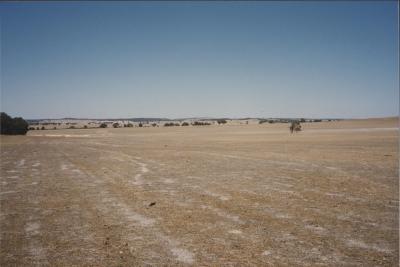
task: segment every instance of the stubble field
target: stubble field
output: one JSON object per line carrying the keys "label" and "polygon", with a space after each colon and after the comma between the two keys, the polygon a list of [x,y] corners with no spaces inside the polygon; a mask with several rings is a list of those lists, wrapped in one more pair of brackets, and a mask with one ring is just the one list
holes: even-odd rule
{"label": "stubble field", "polygon": [[252,266],[397,266],[399,258],[398,241],[398,187],[398,124],[396,119],[376,119],[303,124],[304,131],[291,135],[286,124],[104,129],[31,131],[27,136],[1,136],[0,245],[0,266]]}

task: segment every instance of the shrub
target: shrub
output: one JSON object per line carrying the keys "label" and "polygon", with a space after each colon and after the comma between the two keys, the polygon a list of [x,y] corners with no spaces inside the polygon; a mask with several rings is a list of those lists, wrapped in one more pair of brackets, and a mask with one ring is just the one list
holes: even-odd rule
{"label": "shrub", "polygon": [[224,119],[219,119],[221,120],[217,120],[217,123],[220,124],[225,124],[228,122]]}
{"label": "shrub", "polygon": [[211,123],[198,121],[196,121],[191,125],[196,126],[200,126],[211,125]]}
{"label": "shrub", "polygon": [[155,123],[153,123],[152,126],[155,127],[158,125]]}
{"label": "shrub", "polygon": [[56,130],[58,128],[54,127],[53,126],[53,130]]}
{"label": "shrub", "polygon": [[179,123],[175,123],[171,122],[169,123],[165,123],[164,126],[167,127],[176,126],[180,126],[180,124]]}
{"label": "shrub", "polygon": [[10,116],[3,112],[2,111],[0,115],[1,127],[1,134],[12,135],[25,135],[28,130],[28,124],[23,118],[19,117],[11,118]]}
{"label": "shrub", "polygon": [[89,127],[86,125],[85,124],[83,128],[86,129]]}
{"label": "shrub", "polygon": [[[42,125],[41,130],[45,130],[45,127],[43,126]],[[72,126],[71,125],[71,127],[72,127]]]}
{"label": "shrub", "polygon": [[73,125],[69,126],[69,129],[75,129],[75,127],[76,126]]}
{"label": "shrub", "polygon": [[128,123],[127,126],[128,127],[133,127],[133,124],[132,123]]}
{"label": "shrub", "polygon": [[119,123],[113,123],[113,127],[115,128],[119,128]]}
{"label": "shrub", "polygon": [[140,124],[137,126],[142,127],[143,127],[143,124],[142,123],[138,123]]}
{"label": "shrub", "polygon": [[106,128],[109,126],[105,123],[101,123],[99,127],[100,128]]}
{"label": "shrub", "polygon": [[189,126],[189,123],[187,122],[183,122],[181,126]]}
{"label": "shrub", "polygon": [[36,130],[39,130],[41,128],[37,127],[36,126]]}

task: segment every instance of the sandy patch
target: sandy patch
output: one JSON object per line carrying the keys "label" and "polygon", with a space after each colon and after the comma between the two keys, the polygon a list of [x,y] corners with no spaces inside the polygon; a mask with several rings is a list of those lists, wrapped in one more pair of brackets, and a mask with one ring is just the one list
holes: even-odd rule
{"label": "sandy patch", "polygon": [[190,264],[194,263],[194,254],[189,251],[185,249],[179,248],[172,248],[171,250],[172,254],[176,257],[178,261],[180,261],[184,263]]}
{"label": "sandy patch", "polygon": [[380,252],[386,253],[390,253],[391,251],[392,250],[385,247],[387,246],[372,244],[367,244],[363,241],[359,240],[350,239],[346,240],[345,239],[345,244],[350,247],[363,248],[361,249],[374,250]]}
{"label": "sandy patch", "polygon": [[229,232],[227,233],[234,234],[242,234],[242,231],[234,229],[234,230],[227,231]]}
{"label": "sandy patch", "polygon": [[25,165],[25,159],[22,159],[17,162],[17,167],[21,167]]}
{"label": "sandy patch", "polygon": [[28,222],[25,226],[25,232],[29,235],[36,235],[40,233],[40,223],[38,222]]}

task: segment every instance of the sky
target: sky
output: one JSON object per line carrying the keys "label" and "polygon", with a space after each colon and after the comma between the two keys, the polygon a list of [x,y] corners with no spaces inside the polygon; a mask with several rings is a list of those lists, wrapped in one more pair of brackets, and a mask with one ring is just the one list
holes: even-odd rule
{"label": "sky", "polygon": [[176,118],[193,117],[295,117],[318,118],[359,118],[397,116],[399,112],[399,98],[398,5],[396,1],[347,1],[307,2],[301,1],[207,2],[53,2],[36,2],[0,3],[1,65],[1,110],[12,116],[21,116],[28,119],[73,117],[80,118],[111,118],[156,117]]}

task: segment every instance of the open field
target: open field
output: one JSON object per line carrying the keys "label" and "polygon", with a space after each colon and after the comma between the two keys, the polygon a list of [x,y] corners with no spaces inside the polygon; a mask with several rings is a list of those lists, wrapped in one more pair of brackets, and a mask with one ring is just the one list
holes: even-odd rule
{"label": "open field", "polygon": [[32,131],[26,136],[1,136],[1,206],[0,223],[1,231],[0,266],[22,266],[37,265],[60,266],[248,266],[397,266],[399,258],[398,241],[398,174],[398,123],[396,119],[372,119],[303,124],[304,132],[290,135],[287,124],[240,125],[181,127],[99,129]]}

